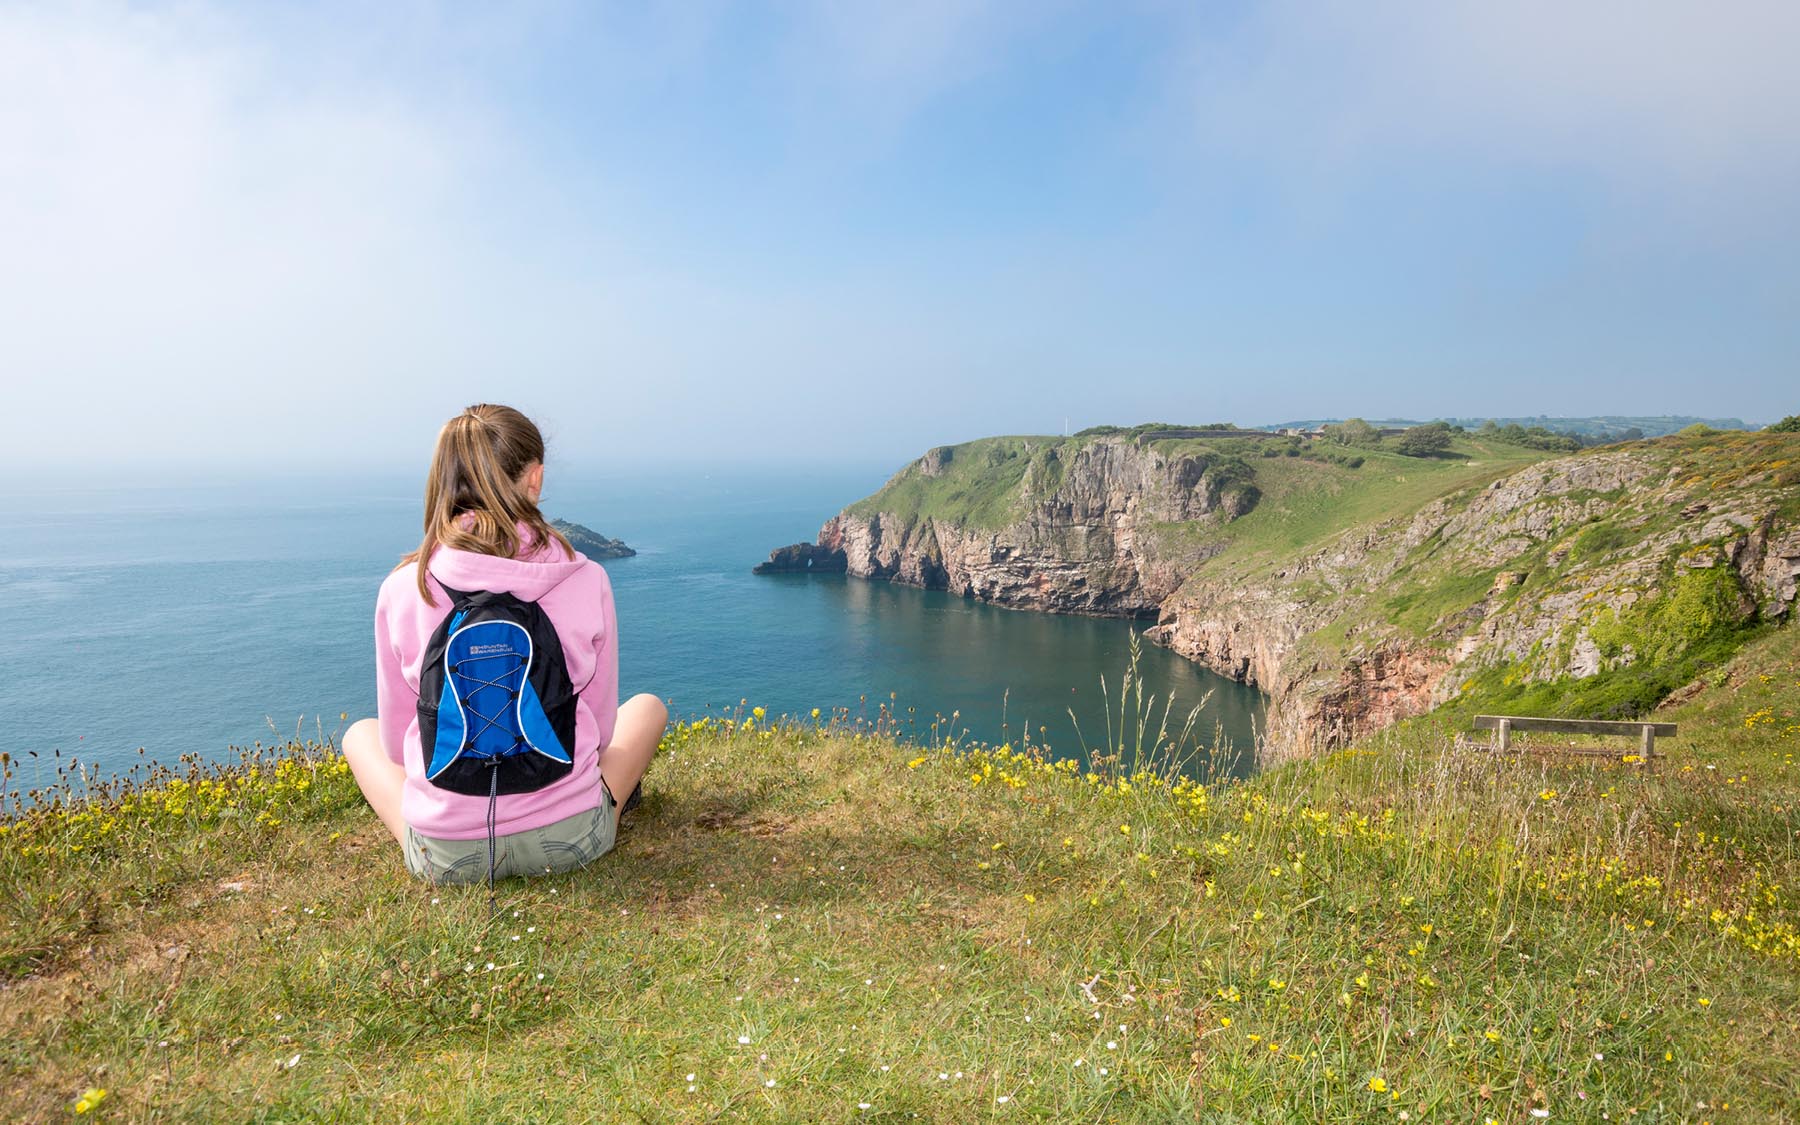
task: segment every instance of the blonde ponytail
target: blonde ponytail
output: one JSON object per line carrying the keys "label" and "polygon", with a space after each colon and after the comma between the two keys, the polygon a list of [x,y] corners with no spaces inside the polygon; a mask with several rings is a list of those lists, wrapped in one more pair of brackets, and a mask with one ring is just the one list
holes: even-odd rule
{"label": "blonde ponytail", "polygon": [[[569,559],[576,554],[566,539],[549,525],[521,479],[532,464],[544,462],[545,446],[539,429],[519,411],[502,405],[476,404],[449,421],[440,433],[426,484],[423,538],[419,549],[404,558],[400,565],[416,564],[418,589],[427,605],[436,606],[427,582],[429,560],[439,546],[513,559],[550,541],[559,544]],[[520,527],[528,533],[529,543],[521,539]]]}

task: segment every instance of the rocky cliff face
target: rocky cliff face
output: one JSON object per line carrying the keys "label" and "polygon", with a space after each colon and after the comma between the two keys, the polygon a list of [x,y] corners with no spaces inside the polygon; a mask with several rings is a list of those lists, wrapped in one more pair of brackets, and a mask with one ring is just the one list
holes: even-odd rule
{"label": "rocky cliff face", "polygon": [[[950,591],[1015,608],[1114,616],[1151,617],[1200,559],[1202,552],[1171,553],[1145,531],[1158,524],[1229,520],[1251,509],[1258,498],[1239,462],[1200,455],[1167,455],[1124,441],[1100,441],[1071,450],[1053,447],[1028,453],[1006,520],[993,527],[974,526],[968,519],[926,511],[848,510],[822,526],[818,547],[844,553],[849,574]],[[900,474],[934,482],[958,467],[952,449],[936,448]]]}
{"label": "rocky cliff face", "polygon": [[607,537],[583,525],[560,519],[551,519],[550,526],[565,536],[576,550],[593,560],[602,560],[632,557],[638,553],[621,540]]}
{"label": "rocky cliff face", "polygon": [[[939,588],[1017,608],[1157,618],[1149,637],[1218,672],[1269,693],[1272,727],[1265,754],[1278,757],[1341,744],[1447,701],[1482,674],[1504,668],[1508,683],[1580,680],[1660,658],[1645,637],[1731,620],[1782,620],[1793,614],[1800,569],[1800,440],[1760,434],[1719,434],[1665,439],[1543,461],[1477,485],[1424,494],[1399,488],[1374,518],[1324,519],[1296,540],[1235,534],[1234,522],[1272,503],[1279,519],[1294,496],[1264,498],[1245,459],[1109,439],[1078,445],[1024,439],[934,450],[897,475],[883,491],[825,523],[818,546],[844,555],[849,574]],[[1330,488],[1408,479],[1403,472],[1386,478],[1340,474]],[[1391,457],[1382,473],[1419,464]]]}
{"label": "rocky cliff face", "polygon": [[[1794,515],[1794,485],[1782,485],[1780,467],[1707,478],[1692,461],[1645,448],[1627,448],[1540,463],[1474,492],[1442,497],[1410,515],[1348,530],[1280,568],[1249,579],[1200,571],[1163,604],[1152,638],[1224,675],[1262,687],[1272,698],[1270,752],[1280,757],[1338,745],[1437,706],[1483,670],[1506,665],[1527,682],[1591,677],[1650,656],[1602,639],[1638,606],[1653,603],[1687,572],[1716,572],[1735,596],[1735,614],[1775,621],[1791,616],[1800,579],[1800,520]],[[1442,593],[1440,611],[1406,625],[1397,603]]]}
{"label": "rocky cliff face", "polygon": [[768,560],[753,567],[753,574],[763,575],[783,573],[844,573],[846,569],[845,558],[842,551],[819,546],[809,543],[798,543],[775,549]]}

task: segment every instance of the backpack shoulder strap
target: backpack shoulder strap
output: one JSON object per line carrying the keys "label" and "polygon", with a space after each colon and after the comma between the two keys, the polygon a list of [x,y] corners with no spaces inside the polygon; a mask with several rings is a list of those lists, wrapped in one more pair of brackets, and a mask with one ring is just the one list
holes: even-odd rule
{"label": "backpack shoulder strap", "polygon": [[468,592],[457,590],[442,582],[436,575],[432,575],[433,580],[437,581],[439,586],[450,598],[454,607],[469,601],[472,595]]}

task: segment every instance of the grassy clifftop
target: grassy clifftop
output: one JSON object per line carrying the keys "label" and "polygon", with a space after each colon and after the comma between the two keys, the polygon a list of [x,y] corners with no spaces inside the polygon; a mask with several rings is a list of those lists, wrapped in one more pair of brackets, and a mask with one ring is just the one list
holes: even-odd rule
{"label": "grassy clifftop", "polygon": [[1800,772],[1800,632],[1789,627],[1759,640],[1672,719],[1684,724],[1665,769],[1534,759],[1496,762],[1448,748],[1451,731],[1427,717],[1341,752],[1228,787],[1166,786],[1150,776],[1088,776],[1038,755],[914,748],[842,723],[706,723],[674,729],[617,852],[583,873],[502,886],[497,914],[481,890],[415,884],[329,750],[292,748],[239,769],[11,819],[0,837],[0,1081],[11,1117],[60,1120],[88,1088],[94,1118],[496,1120],[1537,1120],[1792,1120],[1800,1103]]}
{"label": "grassy clifftop", "polygon": [[[1298,546],[1357,520],[1391,514],[1397,506],[1416,507],[1432,497],[1550,456],[1538,451],[1462,435],[1438,457],[1407,457],[1383,448],[1348,448],[1268,437],[1164,438],[1096,434],[1070,437],[1028,436],[991,437],[934,449],[896,473],[880,491],[848,507],[850,514],[869,518],[884,512],[908,522],[931,518],[989,531],[1027,518],[1035,505],[1052,497],[1064,481],[1068,466],[1081,451],[1102,443],[1123,443],[1166,458],[1195,458],[1226,483],[1256,488],[1263,515],[1248,522],[1235,521],[1229,537],[1233,542]],[[1169,524],[1159,531],[1179,538],[1181,525]]]}

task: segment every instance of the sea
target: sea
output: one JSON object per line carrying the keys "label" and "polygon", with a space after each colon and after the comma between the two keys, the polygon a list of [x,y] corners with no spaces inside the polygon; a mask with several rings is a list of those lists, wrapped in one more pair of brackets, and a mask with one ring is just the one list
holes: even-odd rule
{"label": "sea", "polygon": [[[224,759],[257,742],[331,738],[375,708],[372,611],[379,582],[420,538],[422,479],[382,476],[89,482],[20,490],[0,503],[0,615],[8,636],[0,666],[0,749],[12,757],[15,791],[45,783],[73,758],[102,777],[155,761]],[[554,472],[545,483],[544,511],[627,541],[639,554],[606,562],[619,613],[621,693],[655,692],[682,718],[748,712],[871,723],[885,718],[911,741],[1046,742],[1057,755],[1089,759],[1138,723],[1118,694],[1142,623],[1006,610],[952,595],[841,576],[751,574],[773,547],[814,538],[823,520],[879,487],[892,467],[792,467]],[[1264,711],[1260,694],[1143,641],[1137,656],[1141,694],[1172,734],[1185,728],[1189,772],[1245,774]]]}

